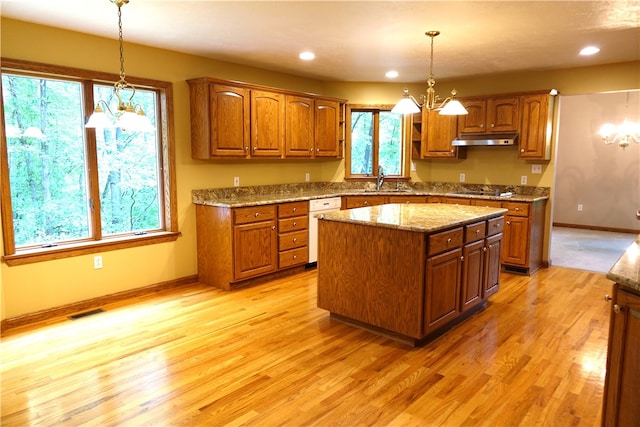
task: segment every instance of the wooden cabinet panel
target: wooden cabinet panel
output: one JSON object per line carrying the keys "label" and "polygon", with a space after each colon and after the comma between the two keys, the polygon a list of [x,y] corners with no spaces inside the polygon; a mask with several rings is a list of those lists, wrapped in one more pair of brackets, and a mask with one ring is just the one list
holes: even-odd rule
{"label": "wooden cabinet panel", "polygon": [[530,204],[522,202],[504,202],[502,208],[508,209],[507,216],[518,216],[529,217],[529,212]]}
{"label": "wooden cabinet panel", "polygon": [[469,99],[461,99],[462,103],[468,111],[467,115],[458,116],[458,132],[462,134],[500,133],[509,132],[515,132],[519,131],[520,121],[519,96],[503,96],[501,97],[493,97]]}
{"label": "wooden cabinet panel", "polygon": [[502,202],[498,200],[482,199],[474,199],[471,201],[471,205],[477,206],[490,207],[498,207],[498,208],[502,207],[503,203]]}
{"label": "wooden cabinet panel", "polygon": [[307,263],[308,259],[308,248],[306,247],[291,250],[279,252],[278,259],[279,257],[278,264],[279,268],[282,269],[291,267]]}
{"label": "wooden cabinet panel", "polygon": [[464,240],[466,242],[472,242],[484,238],[487,232],[486,227],[487,222],[484,221],[476,223],[467,225],[464,227],[464,231],[465,235]]}
{"label": "wooden cabinet panel", "polygon": [[427,253],[429,256],[458,247],[461,247],[463,242],[463,231],[462,227],[431,234],[428,237],[428,242]]}
{"label": "wooden cabinet panel", "polygon": [[339,102],[324,100],[315,100],[315,148],[314,157],[338,157],[339,153],[340,139],[340,126],[341,106]]}
{"label": "wooden cabinet panel", "polygon": [[530,159],[550,160],[551,144],[555,98],[548,94],[539,94],[522,96],[522,117],[520,129],[519,146],[519,158]]}
{"label": "wooden cabinet panel", "polygon": [[613,298],[611,310],[607,362],[603,402],[603,410],[602,425],[607,427],[622,426],[637,426],[640,422],[640,406],[637,401],[640,394],[640,344],[640,296],[620,289],[620,285],[616,283],[614,287]]}
{"label": "wooden cabinet panel", "polygon": [[385,196],[347,196],[343,201],[343,209],[349,209],[369,206],[380,205],[385,203]]}
{"label": "wooden cabinet panel", "polygon": [[261,205],[259,206],[254,206],[242,208],[237,208],[233,210],[234,224],[243,224],[269,220],[274,220],[276,213],[275,205]]}
{"label": "wooden cabinet panel", "polygon": [[277,238],[275,220],[238,225],[234,226],[234,279],[239,280],[257,276],[272,272],[276,270],[277,255]]}
{"label": "wooden cabinet panel", "polygon": [[487,229],[486,234],[487,236],[491,236],[500,233],[502,233],[504,229],[504,217],[500,217],[498,218],[494,218],[487,221]]}
{"label": "wooden cabinet panel", "polygon": [[479,240],[465,245],[463,249],[462,274],[461,285],[461,304],[460,311],[463,312],[473,307],[482,302],[482,296],[484,284],[484,240]]}
{"label": "wooden cabinet panel", "polygon": [[427,203],[428,197],[426,196],[415,196],[407,195],[405,196],[389,196],[388,199],[388,203],[401,203],[405,204],[418,203]]}
{"label": "wooden cabinet panel", "polygon": [[313,155],[314,135],[314,100],[310,98],[286,95],[286,123],[285,154],[289,157],[310,157]]}
{"label": "wooden cabinet panel", "polygon": [[501,268],[501,263],[502,241],[503,236],[501,233],[490,236],[485,240],[484,257],[484,268],[483,289],[482,298],[486,298],[496,293],[499,288]]}
{"label": "wooden cabinet panel", "polygon": [[278,249],[280,252],[289,250],[295,248],[308,246],[308,232],[306,228],[301,231],[291,232],[279,235],[278,240]]}
{"label": "wooden cabinet panel", "polygon": [[506,264],[511,264],[527,266],[527,259],[529,236],[529,222],[528,218],[515,216],[507,216],[505,219],[504,244],[502,258],[502,262]]}
{"label": "wooden cabinet panel", "polygon": [[472,203],[471,199],[466,198],[462,197],[443,197],[442,200],[443,203],[453,204],[464,205],[471,205]]}
{"label": "wooden cabinet panel", "polygon": [[444,325],[456,318],[459,314],[461,261],[462,251],[461,247],[445,253],[427,258],[426,267],[426,275],[424,309],[425,308],[423,329],[425,334],[434,331],[439,327]]}
{"label": "wooden cabinet panel", "polygon": [[302,201],[300,202],[283,203],[278,205],[278,218],[290,218],[290,217],[307,215],[309,210],[309,201]]}
{"label": "wooden cabinet panel", "polygon": [[250,90],[237,87],[215,84],[210,86],[210,104],[209,108],[211,128],[211,156],[232,156],[245,157],[248,153],[250,138],[249,116],[250,108]]}
{"label": "wooden cabinet panel", "polygon": [[421,141],[421,158],[458,158],[458,147],[454,147],[451,143],[457,135],[457,116],[440,115],[438,111],[431,111],[423,110]]}
{"label": "wooden cabinet panel", "polygon": [[283,153],[285,130],[285,98],[283,94],[272,92],[256,90],[251,90],[251,156],[262,157],[281,157]]}
{"label": "wooden cabinet panel", "polygon": [[303,216],[291,218],[278,219],[278,229],[280,233],[285,233],[295,231],[306,230],[308,227],[308,216]]}

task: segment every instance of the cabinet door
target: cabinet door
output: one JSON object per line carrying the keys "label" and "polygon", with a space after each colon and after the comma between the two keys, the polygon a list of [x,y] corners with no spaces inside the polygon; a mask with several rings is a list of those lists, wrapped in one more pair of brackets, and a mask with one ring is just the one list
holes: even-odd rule
{"label": "cabinet door", "polygon": [[501,261],[502,241],[503,235],[500,233],[487,238],[483,249],[484,253],[484,272],[482,298],[484,299],[497,292],[499,288],[501,267]]}
{"label": "cabinet door", "polygon": [[439,327],[444,325],[458,316],[459,312],[461,261],[462,249],[459,248],[434,256],[428,258],[426,264],[426,277],[424,301],[424,314],[423,333],[426,334],[435,330]]}
{"label": "cabinet door", "polygon": [[378,205],[385,204],[385,196],[347,196],[344,205],[344,209],[348,209]]}
{"label": "cabinet door", "polygon": [[310,98],[286,95],[286,99],[285,154],[288,157],[311,157],[313,153],[314,127],[314,101]]}
{"label": "cabinet door", "polygon": [[519,128],[519,97],[500,97],[498,98],[493,98],[488,100],[487,105],[487,132],[516,132]]}
{"label": "cabinet door", "polygon": [[614,291],[614,297],[610,320],[609,340],[603,414],[603,426],[637,426],[640,422],[640,406],[637,401],[640,393],[640,350],[640,297],[623,291]]}
{"label": "cabinet door", "polygon": [[549,160],[550,156],[551,122],[549,103],[550,99],[550,95],[544,94],[542,95],[531,95],[522,97],[522,116],[519,140],[519,154],[520,158]]}
{"label": "cabinet door", "polygon": [[451,145],[452,140],[457,136],[457,116],[440,115],[438,111],[431,111],[423,110],[422,128],[421,139],[421,158],[456,158],[458,154],[458,148]]}
{"label": "cabinet door", "polygon": [[262,157],[281,157],[283,152],[284,142],[285,114],[285,108],[284,95],[271,92],[251,90],[251,156]]}
{"label": "cabinet door", "polygon": [[469,101],[461,101],[464,106],[467,110],[469,114],[458,116],[458,129],[459,133],[483,133],[487,132],[485,127],[486,117],[486,111],[487,105],[486,100],[471,100]]}
{"label": "cabinet door", "polygon": [[338,157],[338,149],[340,142],[340,103],[338,102],[323,100],[315,100],[315,152],[313,153],[315,157]]}
{"label": "cabinet door", "polygon": [[222,156],[245,157],[249,154],[250,134],[249,118],[250,106],[250,93],[249,89],[210,83],[209,106],[211,129],[211,156]]}
{"label": "cabinet door", "polygon": [[507,264],[526,267],[528,260],[528,234],[529,222],[527,217],[507,216],[505,219],[504,244],[502,256],[502,263]]}
{"label": "cabinet door", "polygon": [[484,239],[465,245],[463,249],[462,271],[461,292],[461,304],[460,311],[463,312],[473,307],[482,301],[482,295],[484,284]]}
{"label": "cabinet door", "polygon": [[275,271],[277,263],[277,235],[275,221],[270,221],[258,222],[234,226],[234,279],[239,280],[261,275]]}

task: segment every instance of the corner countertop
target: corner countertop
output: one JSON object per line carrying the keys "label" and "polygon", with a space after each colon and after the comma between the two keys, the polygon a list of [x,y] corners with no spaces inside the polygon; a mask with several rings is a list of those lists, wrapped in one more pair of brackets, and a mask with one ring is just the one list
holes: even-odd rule
{"label": "corner countertop", "polygon": [[[549,199],[549,188],[545,187],[483,185],[473,184],[464,185],[452,183],[423,183],[403,184],[398,190],[393,187],[384,187],[380,190],[366,186],[361,183],[348,183],[319,182],[313,183],[270,185],[249,187],[238,187],[192,190],[192,200],[193,204],[232,208],[318,199],[341,196],[374,196],[378,195],[387,196],[440,196],[464,198],[473,198],[506,201],[532,202]],[[491,194],[475,194],[486,190]]]}
{"label": "corner countertop", "polygon": [[629,246],[625,252],[613,266],[607,274],[606,277],[621,285],[634,290],[640,293],[640,234],[633,244]]}
{"label": "corner countertop", "polygon": [[359,224],[410,231],[423,232],[428,233],[461,225],[483,220],[502,215],[508,211],[508,209],[474,206],[434,203],[436,204],[389,204],[324,213],[319,216],[320,220]]}

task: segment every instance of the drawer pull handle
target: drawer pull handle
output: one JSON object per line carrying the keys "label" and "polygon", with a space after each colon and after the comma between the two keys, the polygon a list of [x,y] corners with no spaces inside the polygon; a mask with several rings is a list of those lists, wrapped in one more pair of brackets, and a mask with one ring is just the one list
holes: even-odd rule
{"label": "drawer pull handle", "polygon": [[294,260],[297,259],[297,255],[294,255],[293,258]]}
{"label": "drawer pull handle", "polygon": [[616,313],[620,313],[621,309],[621,307],[617,304],[616,303],[613,307],[614,312]]}
{"label": "drawer pull handle", "polygon": [[495,227],[499,228],[500,227],[500,223],[495,223],[494,226]]}
{"label": "drawer pull handle", "polygon": [[276,228],[275,224],[273,227],[272,225],[272,230],[275,230]]}
{"label": "drawer pull handle", "polygon": [[293,222],[293,226],[297,226],[297,222]]}
{"label": "drawer pull handle", "polygon": [[256,217],[260,216],[259,215],[259,212],[257,212],[253,215]]}
{"label": "drawer pull handle", "polygon": [[476,234],[479,234],[480,232],[480,231],[478,228],[476,231]]}
{"label": "drawer pull handle", "polygon": [[515,209],[516,212],[519,212],[520,210],[517,206]]}
{"label": "drawer pull handle", "polygon": [[364,203],[364,205],[368,205],[368,201],[364,201],[363,205]]}
{"label": "drawer pull handle", "polygon": [[450,244],[452,241],[452,239],[450,238],[447,239],[447,244]]}
{"label": "drawer pull handle", "polygon": [[509,225],[512,223],[509,221],[507,221],[506,224]]}
{"label": "drawer pull handle", "polygon": [[297,210],[297,209],[295,206],[293,209],[293,212],[296,212]]}
{"label": "drawer pull handle", "polygon": [[293,238],[293,242],[296,243],[297,242],[297,238]]}

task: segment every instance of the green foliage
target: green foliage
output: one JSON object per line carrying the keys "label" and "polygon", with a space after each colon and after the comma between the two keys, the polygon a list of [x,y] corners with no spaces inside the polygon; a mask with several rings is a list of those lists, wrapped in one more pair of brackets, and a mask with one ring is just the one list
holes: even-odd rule
{"label": "green foliage", "polygon": [[[382,166],[385,175],[400,175],[402,171],[403,146],[402,141],[402,116],[388,111],[380,111],[378,115],[371,111],[351,111],[351,174],[358,175],[374,175],[374,167],[373,150],[377,148],[378,158],[378,164]],[[378,120],[378,140],[374,141],[374,120]]]}

